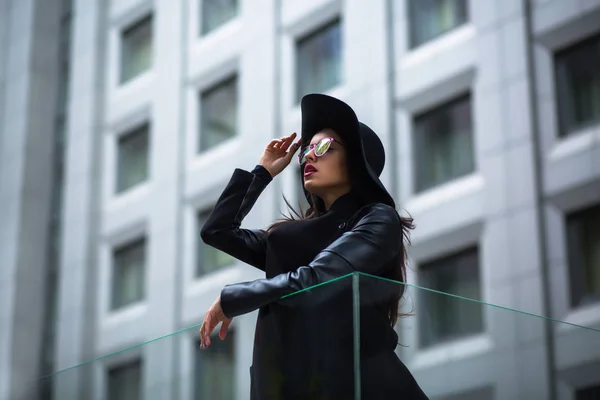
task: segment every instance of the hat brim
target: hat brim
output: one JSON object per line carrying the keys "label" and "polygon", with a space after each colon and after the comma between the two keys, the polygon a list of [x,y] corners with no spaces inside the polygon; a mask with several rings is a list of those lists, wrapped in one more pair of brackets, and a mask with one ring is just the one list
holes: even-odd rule
{"label": "hat brim", "polygon": [[[395,202],[367,161],[363,148],[360,131],[360,125],[356,114],[350,106],[344,102],[333,97],[321,94],[310,94],[303,97],[301,101],[302,124],[301,133],[301,142],[303,146],[309,143],[312,137],[318,132],[324,129],[332,129],[339,135],[351,157],[357,162],[359,167],[369,178],[368,184],[374,186],[364,190],[373,190],[374,198],[395,208]],[[304,186],[304,175],[301,174],[304,193],[308,202],[312,206],[311,196]]]}

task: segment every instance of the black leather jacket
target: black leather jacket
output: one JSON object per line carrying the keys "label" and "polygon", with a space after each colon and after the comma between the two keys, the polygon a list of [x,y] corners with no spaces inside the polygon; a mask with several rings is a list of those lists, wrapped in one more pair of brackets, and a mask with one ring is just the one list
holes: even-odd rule
{"label": "black leather jacket", "polygon": [[[226,316],[233,317],[259,309],[251,371],[252,399],[338,399],[353,398],[354,387],[351,277],[345,278],[285,299],[281,297],[358,271],[384,277],[392,277],[393,269],[397,264],[402,242],[402,228],[399,216],[393,208],[383,204],[360,205],[351,194],[340,197],[320,218],[285,223],[269,234],[262,230],[240,229],[241,223],[271,179],[269,173],[258,165],[252,173],[237,168],[200,233],[204,241],[242,261],[265,271],[265,279],[225,286],[221,293],[221,305]],[[387,306],[391,290],[401,290],[401,285],[376,286],[361,284],[361,378],[363,399],[426,399],[407,368],[394,353],[398,338],[388,321]]]}

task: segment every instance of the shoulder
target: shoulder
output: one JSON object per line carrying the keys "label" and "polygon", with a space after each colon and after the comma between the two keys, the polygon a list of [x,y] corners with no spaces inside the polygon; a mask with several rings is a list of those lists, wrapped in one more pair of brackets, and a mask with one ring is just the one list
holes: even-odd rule
{"label": "shoulder", "polygon": [[393,234],[402,230],[401,220],[397,211],[392,207],[383,203],[373,203],[362,207],[357,211],[351,219],[350,226],[351,229],[359,229],[364,226],[377,227],[377,230],[383,233]]}

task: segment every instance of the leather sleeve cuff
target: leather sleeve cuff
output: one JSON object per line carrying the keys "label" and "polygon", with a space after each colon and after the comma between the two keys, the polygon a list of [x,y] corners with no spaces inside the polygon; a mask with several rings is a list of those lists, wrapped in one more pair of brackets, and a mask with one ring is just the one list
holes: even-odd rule
{"label": "leather sleeve cuff", "polygon": [[269,172],[264,167],[260,165],[256,165],[256,166],[251,172],[254,176],[260,179],[265,181],[266,183],[271,182],[273,178]]}

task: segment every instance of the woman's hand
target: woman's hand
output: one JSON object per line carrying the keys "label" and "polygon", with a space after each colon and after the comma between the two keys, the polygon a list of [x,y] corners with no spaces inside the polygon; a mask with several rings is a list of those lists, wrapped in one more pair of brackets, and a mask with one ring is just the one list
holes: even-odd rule
{"label": "woman's hand", "polygon": [[268,144],[259,161],[259,165],[263,166],[270,174],[273,178],[285,169],[289,164],[293,156],[300,146],[300,142],[292,143],[296,137],[296,133],[293,133],[292,135],[278,139],[274,139]]}
{"label": "woman's hand", "polygon": [[222,309],[219,296],[217,299],[209,309],[206,314],[203,322],[200,328],[201,349],[206,349],[211,345],[210,336],[212,332],[220,322],[222,323],[219,334],[220,339],[223,340],[226,338],[227,332],[232,319],[225,316]]}

